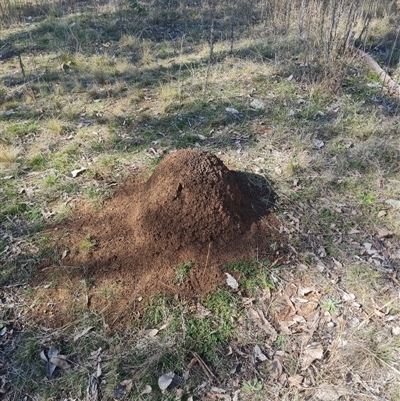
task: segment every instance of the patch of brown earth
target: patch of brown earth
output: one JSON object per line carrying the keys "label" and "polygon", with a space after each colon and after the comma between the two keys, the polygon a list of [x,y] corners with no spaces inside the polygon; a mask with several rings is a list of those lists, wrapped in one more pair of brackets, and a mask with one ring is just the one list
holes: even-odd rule
{"label": "patch of brown earth", "polygon": [[[186,149],[170,154],[160,163],[150,178],[144,183],[134,176],[119,186],[114,196],[106,202],[101,210],[97,211],[84,204],[77,207],[71,220],[51,232],[60,256],[59,261],[46,267],[42,265],[35,284],[52,281],[54,288],[45,288],[46,298],[51,301],[35,307],[35,314],[49,326],[59,326],[78,316],[83,309],[101,311],[109,324],[126,323],[132,320],[141,308],[142,299],[158,293],[170,294],[186,300],[195,301],[211,291],[227,279],[220,268],[227,262],[256,258],[274,260],[276,256],[269,244],[279,241],[275,217],[268,212],[274,202],[271,189],[263,177],[253,174],[231,171],[216,156],[204,151]],[[194,264],[181,284],[176,279],[176,267],[189,261]]]}

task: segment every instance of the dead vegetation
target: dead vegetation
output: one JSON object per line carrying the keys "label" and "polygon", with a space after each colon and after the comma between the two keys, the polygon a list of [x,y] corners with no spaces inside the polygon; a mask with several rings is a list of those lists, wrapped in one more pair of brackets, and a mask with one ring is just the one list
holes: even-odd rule
{"label": "dead vegetation", "polygon": [[[395,81],[399,76],[399,2],[370,0],[284,1],[85,1],[28,1],[0,0],[0,286],[0,395],[6,400],[109,400],[113,399],[190,400],[400,400],[400,333],[399,266],[400,260],[399,103],[349,47],[349,42],[371,55]],[[82,199],[98,211],[125,178],[137,173],[145,180],[166,154],[179,148],[200,148],[216,154],[231,168],[247,172],[255,185],[271,184],[278,196],[275,210],[282,239],[269,241],[274,260],[261,260],[256,247],[252,261],[223,265],[228,284],[194,302],[160,295],[134,298],[141,307],[131,310],[131,324],[125,331],[113,331],[105,317],[111,308],[121,305],[122,280],[98,284],[89,276],[73,281],[89,267],[65,265],[70,249],[57,250],[47,230],[71,217]],[[62,309],[72,318],[59,328],[32,320],[32,311],[39,308],[50,321],[57,312],[54,299],[65,299]],[[193,261],[171,265],[169,287],[186,285]],[[76,250],[90,259],[100,245],[91,232],[84,231]],[[46,282],[34,283],[36,274],[56,267],[69,273],[61,279],[50,275]],[[93,293],[102,308],[88,308]]]}

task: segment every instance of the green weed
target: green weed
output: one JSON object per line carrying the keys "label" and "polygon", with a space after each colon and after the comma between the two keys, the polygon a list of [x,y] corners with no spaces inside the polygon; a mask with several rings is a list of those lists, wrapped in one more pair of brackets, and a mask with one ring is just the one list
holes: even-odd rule
{"label": "green weed", "polygon": [[328,312],[332,315],[335,315],[338,309],[342,306],[342,302],[339,300],[327,298],[328,299],[323,300],[321,304],[321,309]]}
{"label": "green weed", "polygon": [[263,383],[257,378],[253,378],[255,379],[249,380],[244,382],[242,386],[242,390],[244,393],[253,394],[258,392],[262,390],[263,388]]}
{"label": "green weed", "polygon": [[188,275],[189,275],[190,271],[194,265],[194,263],[189,261],[187,262],[179,265],[175,267],[173,267],[173,269],[175,273],[175,277],[173,281],[173,283],[179,285],[183,284]]}

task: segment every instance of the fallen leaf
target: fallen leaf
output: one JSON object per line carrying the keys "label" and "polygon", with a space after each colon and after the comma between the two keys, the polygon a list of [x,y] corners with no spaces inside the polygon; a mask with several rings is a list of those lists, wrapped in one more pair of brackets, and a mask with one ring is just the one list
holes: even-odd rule
{"label": "fallen leaf", "polygon": [[149,394],[152,392],[152,387],[150,385],[146,385],[145,387],[140,394],[140,395]]}
{"label": "fallen leaf", "polygon": [[98,379],[102,374],[102,371],[100,363],[97,363],[96,369],[96,373],[95,374]]}
{"label": "fallen leaf", "polygon": [[130,392],[133,384],[133,380],[132,379],[128,379],[119,383],[116,390],[115,390],[114,394],[117,398],[121,398],[128,395]]}
{"label": "fallen leaf", "polygon": [[98,401],[99,399],[99,379],[96,377],[92,375],[91,375],[89,379],[89,382],[87,392],[87,396],[86,400],[89,401]]}
{"label": "fallen leaf", "polygon": [[72,178],[76,178],[78,175],[87,170],[86,168],[81,168],[79,169],[73,170],[70,174],[70,175]]}
{"label": "fallen leaf", "polygon": [[49,362],[59,368],[65,370],[67,370],[71,368],[71,364],[66,355],[58,355],[49,359]]}
{"label": "fallen leaf", "polygon": [[221,394],[226,393],[226,390],[221,388],[215,387],[211,387],[211,391],[216,393],[220,393]]}
{"label": "fallen leaf", "polygon": [[379,253],[378,251],[372,248],[372,244],[370,243],[365,243],[363,244],[366,250],[369,255],[373,255]]}
{"label": "fallen leaf", "polygon": [[234,277],[228,273],[225,273],[226,277],[227,275],[227,279],[226,281],[228,286],[229,286],[235,290],[237,290],[239,288],[239,284],[238,283]]}
{"label": "fallen leaf", "polygon": [[293,321],[280,321],[279,323],[278,321],[278,326],[277,328],[279,332],[283,334],[288,335],[292,334],[292,331],[288,328],[295,324],[295,322]]}
{"label": "fallen leaf", "polygon": [[51,359],[53,357],[57,356],[59,353],[58,349],[53,346],[51,346],[48,352],[48,358]]}
{"label": "fallen leaf", "polygon": [[273,326],[269,322],[265,317],[262,311],[258,309],[256,310],[252,308],[249,308],[249,315],[252,320],[261,328],[268,334],[270,335],[272,341],[275,341],[277,337],[277,332]]}
{"label": "fallen leaf", "polygon": [[44,362],[48,362],[48,359],[45,354],[44,350],[43,349],[40,353],[40,357]]}
{"label": "fallen leaf", "polygon": [[298,295],[302,297],[309,294],[309,293],[314,292],[316,291],[315,287],[302,287],[300,286],[298,290]]}
{"label": "fallen leaf", "polygon": [[278,358],[274,358],[273,362],[272,363],[272,375],[273,379],[278,380],[282,374],[283,370],[282,365]]}
{"label": "fallen leaf", "polygon": [[195,317],[199,319],[209,315],[211,314],[211,311],[209,310],[199,303],[197,303],[196,307],[196,311],[194,315]]}
{"label": "fallen leaf", "polygon": [[294,375],[296,376],[292,376],[288,378],[289,386],[298,387],[296,388],[301,389],[304,387],[301,385],[304,379],[304,377],[298,374]]}
{"label": "fallen leaf", "polygon": [[323,358],[323,348],[321,344],[319,343],[313,343],[306,347],[302,360],[301,367],[302,371],[308,368],[314,360]]}
{"label": "fallen leaf", "polygon": [[[61,257],[61,259],[65,259],[65,258],[68,254],[69,253],[69,249],[65,249],[62,254]],[[75,338],[74,341],[76,341]]]}
{"label": "fallen leaf", "polygon": [[148,329],[144,331],[145,334],[150,337],[154,337],[158,334],[159,330],[157,329]]}
{"label": "fallen leaf", "polygon": [[159,377],[158,382],[159,388],[163,391],[167,389],[168,388],[172,389],[179,386],[181,383],[182,385],[182,379],[173,372],[169,372]]}
{"label": "fallen leaf", "polygon": [[74,336],[73,342],[75,342],[80,338],[86,335],[89,331],[93,329],[93,326],[88,326],[90,327],[85,328],[82,332]]}
{"label": "fallen leaf", "polygon": [[262,362],[266,360],[267,360],[267,358],[265,354],[263,353],[258,345],[255,345],[254,349],[253,350],[253,356],[256,361],[257,359]]}
{"label": "fallen leaf", "polygon": [[235,115],[239,114],[239,111],[231,107],[228,107],[224,110],[228,113]]}
{"label": "fallen leaf", "polygon": [[343,301],[354,301],[355,299],[355,295],[353,294],[349,294],[345,292],[344,291],[342,297]]}
{"label": "fallen leaf", "polygon": [[317,389],[314,395],[317,400],[322,401],[335,401],[339,399],[341,397],[345,395],[349,394],[349,392],[345,387],[332,385],[326,383],[322,383]]}

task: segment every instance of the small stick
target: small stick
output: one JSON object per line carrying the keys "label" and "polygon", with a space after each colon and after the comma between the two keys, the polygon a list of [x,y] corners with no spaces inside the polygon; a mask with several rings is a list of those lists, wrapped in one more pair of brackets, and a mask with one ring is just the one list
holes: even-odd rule
{"label": "small stick", "polygon": [[19,60],[19,63],[24,79],[26,76],[24,68],[24,65],[21,58],[21,54],[19,52],[18,56]]}
{"label": "small stick", "polygon": [[194,357],[200,365],[203,370],[210,381],[212,381],[217,378],[216,377],[208,367],[198,354],[192,351],[192,353]]}
{"label": "small stick", "polygon": [[209,242],[208,251],[206,259],[206,261],[203,272],[203,277],[204,275],[205,274],[208,263],[210,252],[211,246],[211,242]]}

